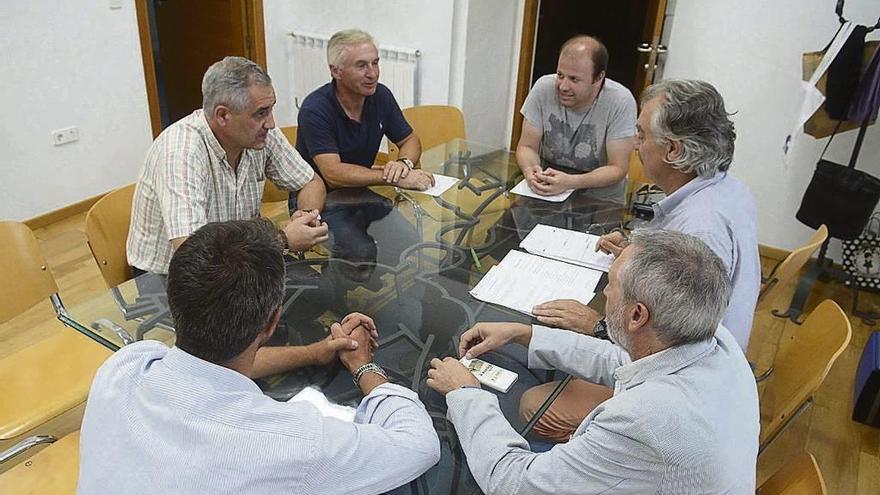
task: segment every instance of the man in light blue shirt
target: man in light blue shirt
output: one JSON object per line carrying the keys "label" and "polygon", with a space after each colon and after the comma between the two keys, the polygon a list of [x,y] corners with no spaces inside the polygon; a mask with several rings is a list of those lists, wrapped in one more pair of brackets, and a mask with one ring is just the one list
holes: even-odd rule
{"label": "man in light blue shirt", "polygon": [[[642,106],[637,125],[638,136],[636,146],[646,176],[663,190],[668,197],[654,205],[655,217],[648,227],[674,230],[691,234],[703,240],[723,262],[732,283],[730,303],[722,321],[743,351],[747,350],[754,312],[760,288],[761,274],[756,229],[756,209],[749,188],[728,173],[734,154],[735,130],[721,96],[713,86],[703,81],[685,80],[667,80],[649,87],[642,96]],[[561,395],[535,428],[540,435],[554,439],[565,438],[580,422],[592,406],[609,397],[612,391],[583,381],[574,381]],[[537,305],[533,312],[542,323],[591,335],[596,324],[602,317],[596,311],[575,301],[563,300]],[[549,383],[533,388],[522,398],[521,409],[523,415],[530,416],[551,392],[557,383]],[[623,246],[623,235],[617,232],[603,237],[598,244],[606,252],[618,254]]]}
{"label": "man in light blue shirt", "polygon": [[479,323],[461,335],[460,354],[472,358],[514,342],[528,347],[529,368],[557,369],[613,388],[613,396],[593,409],[575,430],[570,440],[543,453],[534,453],[503,416],[496,395],[483,391],[468,370],[457,359],[433,360],[426,385],[445,395],[448,412],[475,480],[487,495],[504,494],[555,495],[597,493],[754,493],[760,425],[757,388],[748,363],[732,335],[719,323],[730,295],[730,282],[722,261],[697,237],[673,231],[646,229],[634,232],[630,243],[613,262],[605,289],[607,322],[611,342],[565,330],[511,323]]}
{"label": "man in light blue shirt", "polygon": [[[414,479],[440,460],[439,441],[430,418],[415,392],[388,382],[383,370],[371,361],[377,333],[371,318],[355,313],[332,325],[330,338],[309,346],[263,347],[273,333],[280,317],[285,273],[280,239],[268,219],[209,223],[192,234],[173,255],[169,268],[168,301],[177,329],[176,346],[170,349],[160,342],[138,342],[122,348],[101,367],[93,381],[81,430],[78,493],[251,493],[368,494],[384,492]],[[354,423],[322,415],[316,407],[306,402],[280,403],[264,395],[251,379],[309,365],[329,363],[338,358],[351,372],[365,397],[358,406]]]}

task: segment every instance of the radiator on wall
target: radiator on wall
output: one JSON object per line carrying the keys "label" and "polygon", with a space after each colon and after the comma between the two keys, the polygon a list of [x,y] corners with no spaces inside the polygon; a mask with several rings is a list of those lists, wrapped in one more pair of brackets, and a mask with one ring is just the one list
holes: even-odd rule
{"label": "radiator on wall", "polygon": [[[329,36],[290,31],[290,59],[292,90],[295,104],[298,110],[307,95],[330,80],[330,75],[326,57],[326,53]],[[380,82],[390,88],[401,108],[418,105],[420,100],[419,89],[419,62],[422,53],[418,50],[379,46],[380,66]]]}

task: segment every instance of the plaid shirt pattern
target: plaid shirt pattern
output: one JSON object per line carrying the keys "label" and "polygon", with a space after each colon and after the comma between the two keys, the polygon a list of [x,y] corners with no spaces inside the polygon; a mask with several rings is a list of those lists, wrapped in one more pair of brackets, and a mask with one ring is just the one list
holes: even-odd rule
{"label": "plaid shirt pattern", "polygon": [[264,184],[267,178],[282,190],[297,191],[312,179],[314,172],[277,128],[269,132],[265,149],[244,149],[236,171],[229,165],[225,152],[211,130],[201,110],[197,110],[164,130],[150,148],[136,186],[127,245],[127,257],[130,265],[154,273],[167,273],[173,250],[170,240],[186,237],[205,224],[211,222],[254,218],[259,216]]}

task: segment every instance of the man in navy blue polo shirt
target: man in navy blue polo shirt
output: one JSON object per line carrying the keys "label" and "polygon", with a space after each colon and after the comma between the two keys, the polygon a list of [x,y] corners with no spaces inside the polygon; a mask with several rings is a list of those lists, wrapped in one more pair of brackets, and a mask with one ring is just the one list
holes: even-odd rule
{"label": "man in navy blue polo shirt", "polygon": [[[329,189],[389,184],[408,189],[425,190],[433,185],[433,176],[429,173],[413,168],[420,158],[421,146],[419,139],[405,119],[391,91],[379,82],[379,55],[374,39],[368,33],[358,30],[344,30],[333,35],[328,44],[328,62],[332,78],[331,82],[317,89],[304,100],[298,118],[297,150],[322,176]],[[374,168],[373,164],[383,135],[400,148],[400,159],[388,162],[383,168]]]}

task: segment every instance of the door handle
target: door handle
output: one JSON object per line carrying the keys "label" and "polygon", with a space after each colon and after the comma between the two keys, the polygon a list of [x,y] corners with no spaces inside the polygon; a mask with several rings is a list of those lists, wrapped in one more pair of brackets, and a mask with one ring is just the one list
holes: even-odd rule
{"label": "door handle", "polygon": [[664,45],[660,44],[659,43],[656,49],[658,54],[660,54],[668,52],[668,48]]}
{"label": "door handle", "polygon": [[639,44],[636,48],[637,52],[644,53],[649,53],[654,50],[653,49],[650,43],[649,43],[644,42]]}

